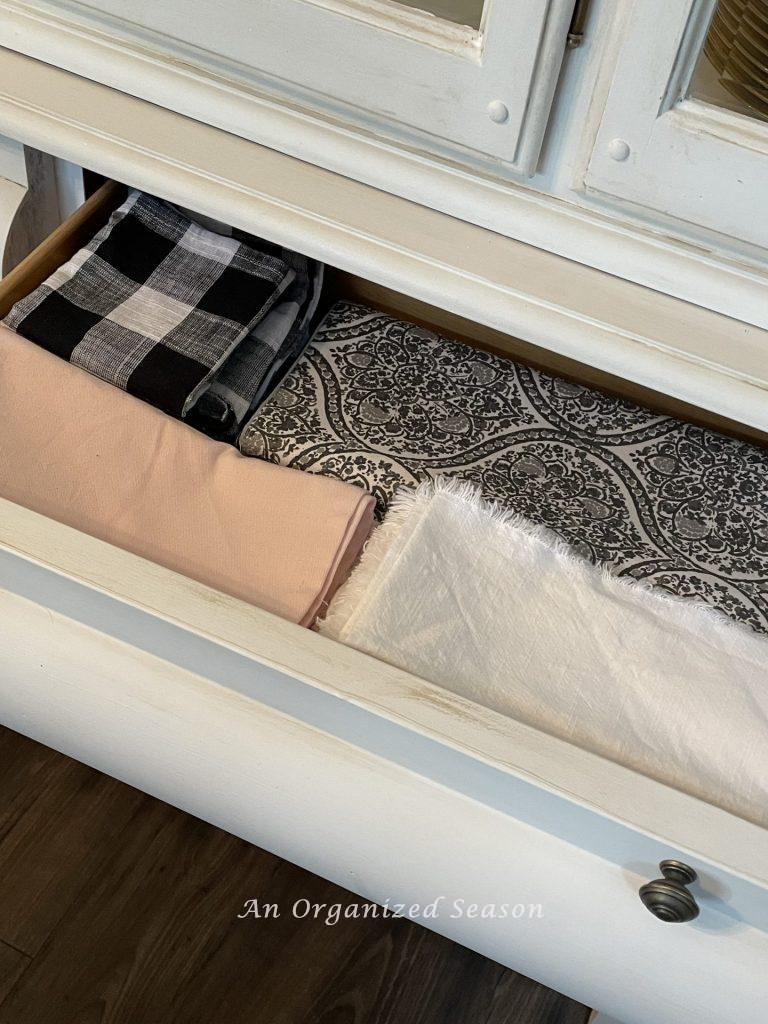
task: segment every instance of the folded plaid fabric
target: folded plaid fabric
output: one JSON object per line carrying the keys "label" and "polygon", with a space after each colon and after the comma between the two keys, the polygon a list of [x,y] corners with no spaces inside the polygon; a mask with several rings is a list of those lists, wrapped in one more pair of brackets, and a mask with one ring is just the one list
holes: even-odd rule
{"label": "folded plaid fabric", "polygon": [[360,305],[338,302],[326,316],[306,352],[240,434],[240,451],[291,467],[335,476],[366,488],[376,496],[380,518],[398,488],[445,474],[474,482],[485,496],[556,532],[581,555],[618,573],[714,605],[731,617],[768,633],[768,451],[651,411],[472,348]]}
{"label": "folded plaid fabric", "polygon": [[187,210],[182,211],[207,229],[232,237],[261,252],[268,253],[284,261],[293,272],[293,278],[264,318],[256,324],[209,380],[205,390],[188,417],[190,423],[216,438],[233,440],[247,420],[305,348],[311,335],[312,322],[318,306],[323,282],[323,264],[257,237]]}
{"label": "folded plaid fabric", "polygon": [[163,201],[134,190],[93,240],[32,293],[14,306],[5,322],[18,333],[97,376],[175,416],[183,416],[201,394],[211,376],[292,280],[293,273],[281,258],[259,253],[243,242],[208,231]]}
{"label": "folded plaid fabric", "polygon": [[219,369],[212,374],[196,406],[189,411],[189,422],[218,439],[234,439],[256,408],[267,396],[286,370],[301,354],[309,341],[311,322],[318,305],[322,285],[323,265],[289,250],[281,250],[281,259],[294,270],[294,278],[268,313],[241,341]]}

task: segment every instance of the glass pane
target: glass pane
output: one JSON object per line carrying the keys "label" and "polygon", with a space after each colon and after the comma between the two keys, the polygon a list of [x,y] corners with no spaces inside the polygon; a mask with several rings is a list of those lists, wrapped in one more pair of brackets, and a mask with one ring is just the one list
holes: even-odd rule
{"label": "glass pane", "polygon": [[483,0],[400,0],[404,5],[433,14],[439,18],[478,30],[480,26],[483,8]]}
{"label": "glass pane", "polygon": [[719,0],[708,31],[704,46],[691,82],[690,95],[694,98],[756,118],[768,121],[768,0]]}

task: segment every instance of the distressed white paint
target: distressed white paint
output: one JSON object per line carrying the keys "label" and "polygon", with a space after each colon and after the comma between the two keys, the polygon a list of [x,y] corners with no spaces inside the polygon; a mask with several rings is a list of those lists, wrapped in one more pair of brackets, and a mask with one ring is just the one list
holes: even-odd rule
{"label": "distressed white paint", "polygon": [[[685,97],[715,0],[635,0],[586,177],[588,188],[762,247],[768,246],[766,227],[768,167],[768,124],[725,109]],[[611,141],[617,136],[629,142],[630,158],[618,164],[611,156]]]}
{"label": "distressed white paint", "polygon": [[[630,1024],[758,1024],[768,992],[768,838],[765,830],[214,591],[5,501],[0,501],[0,720],[7,724],[347,886],[367,898],[425,904],[438,896],[480,903],[542,904],[543,917],[521,920],[446,917],[424,923]],[[265,216],[277,234],[293,231],[310,245],[329,247],[359,272],[363,263],[415,272],[425,262],[431,277],[447,271],[437,254],[451,251],[440,215],[414,207],[393,237],[383,229],[403,201],[355,186],[278,154],[258,152],[242,141],[215,132],[218,167],[185,164],[177,141],[174,159],[152,150],[179,118],[123,97],[144,133],[144,148],[101,135],[100,153],[171,189],[170,197],[254,228],[251,218]],[[699,873],[700,919],[686,926],[663,925],[648,914],[637,898],[638,885],[657,874],[657,861],[670,856],[689,861]],[[466,231],[462,252],[482,254],[503,275],[482,285],[529,302],[560,261],[550,256],[526,279],[527,259],[507,266],[491,234],[454,221],[446,226]],[[668,314],[681,304],[655,295],[644,318],[663,331],[666,317],[650,315],[660,301]],[[252,178],[238,181],[228,175],[247,157]],[[607,309],[617,304],[619,294],[586,297]],[[199,140],[191,124],[182,139],[192,155]],[[413,247],[425,237],[436,246],[431,254]],[[79,128],[69,119],[65,138],[77,140]],[[41,113],[26,107],[27,122]]]}
{"label": "distressed white paint", "polygon": [[[71,615],[76,604],[82,603],[86,622],[104,628],[132,644],[177,660],[199,671],[230,668],[229,687],[276,702],[290,697],[285,689],[261,692],[249,673],[236,672],[223,651],[230,651],[302,681],[307,685],[471,757],[494,770],[489,776],[456,775],[450,784],[497,802],[515,779],[535,788],[524,813],[538,824],[546,823],[603,857],[646,856],[649,871],[666,849],[684,853],[704,876],[712,868],[723,868],[744,880],[729,892],[732,910],[756,924],[768,927],[768,904],[755,894],[768,886],[768,832],[667,787],[480,706],[394,668],[25,509],[0,498],[0,549],[10,553],[0,561],[3,584],[30,598]],[[154,619],[180,625],[217,646],[203,645],[204,657],[192,645],[175,647]],[[89,590],[111,595],[126,606],[148,612],[152,619],[137,620],[111,606],[90,603]],[[307,695],[290,706],[294,715],[314,707]],[[575,803],[564,816],[558,793]],[[524,785],[517,787],[516,803],[522,813]],[[653,836],[655,845],[642,844],[637,835]],[[627,847],[625,827],[632,830],[632,845]],[[504,778],[504,790],[498,791],[499,772]],[[71,582],[58,584],[52,572]],[[429,762],[436,770],[437,760],[430,754]],[[27,562],[46,570],[31,571]]]}
{"label": "distressed white paint", "polygon": [[[647,210],[616,211],[600,193],[584,194],[584,175],[608,91],[628,5],[592,0],[586,40],[579,49],[569,52],[556,99],[541,166],[530,188],[471,173],[459,166],[422,155],[291,104],[280,105],[255,93],[245,94],[189,65],[160,60],[113,37],[74,31],[15,2],[0,8],[0,32],[7,46],[65,68],[86,68],[86,73],[128,93],[136,93],[235,134],[247,132],[264,145],[535,246],[759,326],[768,327],[768,268],[761,254],[743,250],[738,240],[700,233],[694,226],[667,218],[664,224],[655,223]],[[66,124],[67,119],[101,121],[98,131],[118,125],[123,114],[121,94],[102,90],[78,91],[76,107],[56,102],[64,84],[53,68],[22,67],[9,51],[0,55],[0,85],[10,97],[23,96],[31,78],[47,79],[35,102]],[[85,163],[90,159],[90,139],[72,159]],[[59,131],[43,144],[49,149],[60,143]],[[171,151],[180,129],[166,143]],[[545,117],[548,100],[536,117]]]}
{"label": "distressed white paint", "polygon": [[135,99],[7,51],[0,55],[0,130],[51,149],[56,154],[300,250],[336,266],[514,335],[748,424],[768,429],[768,364],[765,359],[768,331],[719,315],[433,211]]}
{"label": "distressed white paint", "polygon": [[[424,902],[436,889],[481,901],[543,902],[550,914],[525,926],[467,919],[437,924],[443,932],[630,1024],[739,1024],[762,1021],[768,997],[768,837],[763,830],[357,654],[7,503],[0,503],[0,713],[3,721],[372,898]],[[203,76],[194,68],[156,60],[111,39],[65,31],[12,2],[1,11],[2,42],[131,90],[169,89],[167,105],[269,143],[466,217],[492,230],[474,227],[89,82],[5,52],[0,56],[0,125],[17,137],[306,251],[366,277],[766,429],[766,333],[535,249],[537,244],[766,325],[764,270],[637,231],[616,215],[604,219],[397,149]],[[698,868],[702,917],[690,926],[661,925],[641,907],[635,892],[663,856],[678,855]],[[499,230],[531,243],[502,239]]]}
{"label": "distressed white paint", "polygon": [[7,181],[15,183],[26,190],[28,186],[28,176],[23,142],[4,136],[0,136],[0,177]]}
{"label": "distressed white paint", "polygon": [[83,171],[81,167],[68,161],[60,159],[54,159],[54,173],[59,215],[61,222],[71,215],[85,202],[85,193]]}
{"label": "distressed white paint", "polygon": [[[26,16],[27,36],[35,56],[187,113],[187,100],[177,88],[159,95],[154,88],[160,79],[151,70],[171,67],[217,91],[241,97],[249,107],[249,116],[238,123],[238,133],[260,141],[258,111],[264,100],[296,105],[424,151],[471,157],[524,174],[533,171],[563,54],[572,0],[488,0],[479,34],[402,6],[367,0],[329,0],[325,3],[279,0],[256,7],[247,0],[231,2],[223,19],[218,0],[164,0],[134,0],[127,19],[123,0],[99,0],[98,4],[71,3],[66,0],[38,0],[4,4],[0,24],[6,31]],[[115,78],[115,43],[148,66],[151,74]],[[491,121],[484,112],[494,98],[504,102],[511,114],[502,126]],[[106,53],[94,62],[94,49],[81,46],[82,38],[106,39]],[[48,28],[51,48],[46,54],[38,48],[41,25]],[[13,45],[24,46],[20,33]]]}
{"label": "distressed white paint", "polygon": [[[768,833],[377,662],[10,504],[2,502],[0,585],[0,721],[352,889],[368,899],[424,904],[441,895],[470,902],[542,904],[542,916],[523,920],[442,917],[422,923],[631,1024],[760,1024],[768,994],[768,876]],[[664,925],[646,912],[636,893],[664,856],[683,856],[699,870],[701,917],[687,926]]]}
{"label": "distressed white paint", "polygon": [[[412,40],[456,54],[462,53],[466,59],[479,62],[481,55],[481,36],[466,23],[455,23],[454,19],[440,20],[419,9],[417,5],[403,5],[387,0],[306,0],[325,10],[336,14],[343,18],[351,18],[371,27],[401,35],[406,35]],[[251,16],[250,10],[246,16]]]}

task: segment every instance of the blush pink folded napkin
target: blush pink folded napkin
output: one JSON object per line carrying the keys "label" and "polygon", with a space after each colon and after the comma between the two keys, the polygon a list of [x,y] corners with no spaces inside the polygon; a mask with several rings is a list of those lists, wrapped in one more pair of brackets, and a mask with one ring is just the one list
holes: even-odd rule
{"label": "blush pink folded napkin", "polygon": [[374,499],[355,486],[241,456],[233,447],[214,441],[0,326],[0,496],[302,625],[311,625],[351,568],[371,530]]}

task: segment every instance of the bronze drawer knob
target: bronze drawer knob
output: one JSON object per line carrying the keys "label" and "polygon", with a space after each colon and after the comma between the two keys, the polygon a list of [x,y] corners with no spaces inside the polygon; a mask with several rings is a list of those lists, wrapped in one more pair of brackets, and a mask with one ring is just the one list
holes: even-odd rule
{"label": "bronze drawer knob", "polygon": [[675,860],[663,860],[659,866],[663,877],[644,884],[639,890],[640,898],[649,911],[659,919],[666,922],[689,922],[699,915],[699,908],[695,899],[686,887],[697,879],[697,874],[690,866]]}

